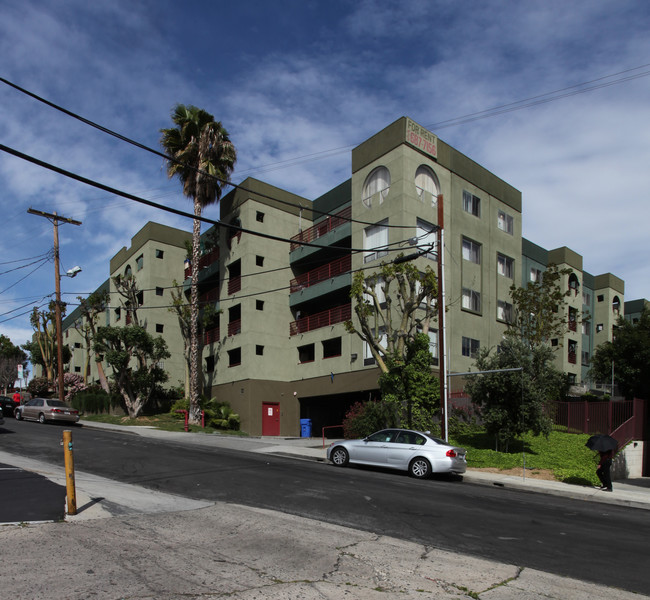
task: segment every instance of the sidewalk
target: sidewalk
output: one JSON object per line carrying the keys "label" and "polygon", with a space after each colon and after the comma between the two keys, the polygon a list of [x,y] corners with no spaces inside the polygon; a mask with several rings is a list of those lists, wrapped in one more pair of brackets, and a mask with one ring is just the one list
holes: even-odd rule
{"label": "sidewalk", "polygon": [[[534,570],[440,550],[405,541],[273,511],[223,503],[202,502],[125,484],[81,472],[75,472],[78,515],[66,517],[67,524],[52,523],[1,528],[3,552],[12,558],[3,565],[2,595],[17,600],[48,599],[85,600],[90,597],[101,599],[213,600],[224,598],[235,600],[371,600],[398,597],[405,600],[515,600],[545,600],[588,599],[642,600],[649,597]],[[322,440],[313,438],[239,438],[215,434],[171,433],[148,428],[84,423],[87,428],[118,429],[141,437],[189,441],[193,444],[294,457],[314,461],[326,460]],[[647,508],[650,490],[616,482],[613,495],[559,483],[470,471],[464,476],[466,481]],[[0,461],[40,473],[65,486],[64,469],[0,451]],[[33,564],[50,566],[34,570]]]}

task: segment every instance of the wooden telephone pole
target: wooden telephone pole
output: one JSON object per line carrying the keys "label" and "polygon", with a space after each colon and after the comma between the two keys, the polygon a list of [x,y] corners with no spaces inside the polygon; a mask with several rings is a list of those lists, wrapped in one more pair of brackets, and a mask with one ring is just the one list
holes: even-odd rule
{"label": "wooden telephone pole", "polygon": [[81,225],[82,223],[73,219],[61,216],[56,213],[48,213],[29,208],[27,213],[44,217],[51,221],[54,226],[54,253],[55,275],[55,290],[56,294],[55,311],[57,346],[57,367],[59,400],[64,402],[63,359],[62,348],[63,344],[62,329],[61,299],[60,284],[59,259],[59,245],[58,228],[59,222],[67,223],[75,225]]}

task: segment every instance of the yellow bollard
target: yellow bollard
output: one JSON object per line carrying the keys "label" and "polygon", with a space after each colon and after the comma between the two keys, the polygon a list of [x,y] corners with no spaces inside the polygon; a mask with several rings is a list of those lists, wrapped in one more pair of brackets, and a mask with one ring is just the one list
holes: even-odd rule
{"label": "yellow bollard", "polygon": [[64,454],[66,478],[67,502],[67,515],[76,515],[77,511],[76,502],[73,450],[72,433],[69,429],[63,432],[63,438]]}

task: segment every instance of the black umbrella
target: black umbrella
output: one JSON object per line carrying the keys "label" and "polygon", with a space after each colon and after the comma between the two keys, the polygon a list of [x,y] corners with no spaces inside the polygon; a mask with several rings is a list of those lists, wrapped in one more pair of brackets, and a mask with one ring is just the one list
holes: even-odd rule
{"label": "black umbrella", "polygon": [[602,452],[614,451],[618,449],[618,444],[617,440],[608,435],[598,434],[590,437],[587,441],[585,445],[590,449],[595,451]]}

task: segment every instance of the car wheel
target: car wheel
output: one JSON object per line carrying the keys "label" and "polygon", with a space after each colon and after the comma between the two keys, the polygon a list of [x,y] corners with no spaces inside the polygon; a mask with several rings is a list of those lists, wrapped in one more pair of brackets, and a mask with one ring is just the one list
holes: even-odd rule
{"label": "car wheel", "polygon": [[332,463],[336,466],[343,467],[347,465],[349,461],[349,453],[345,448],[341,447],[335,447],[332,451],[330,456]]}
{"label": "car wheel", "polygon": [[46,423],[46,421],[45,417],[43,413],[40,413],[38,419],[39,423],[44,424]]}
{"label": "car wheel", "polygon": [[16,420],[21,420],[22,418],[22,411],[15,409],[14,414]]}
{"label": "car wheel", "polygon": [[428,460],[424,458],[418,457],[411,461],[409,468],[409,474],[414,477],[420,479],[427,478],[431,473],[431,466]]}

